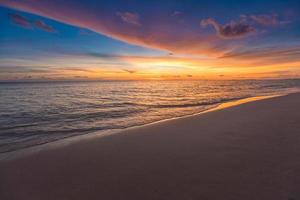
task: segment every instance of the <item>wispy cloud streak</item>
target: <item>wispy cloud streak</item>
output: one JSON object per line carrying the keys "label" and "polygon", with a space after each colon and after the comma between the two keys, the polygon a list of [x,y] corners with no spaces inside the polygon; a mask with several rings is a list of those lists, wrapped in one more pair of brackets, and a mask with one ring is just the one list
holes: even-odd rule
{"label": "wispy cloud streak", "polygon": [[34,23],[34,25],[38,28],[48,32],[57,32],[54,28],[48,25],[44,22],[41,20],[36,20]]}
{"label": "wispy cloud streak", "polygon": [[262,25],[277,25],[279,23],[277,15],[273,14],[274,15],[269,15],[263,14],[261,15],[251,15],[250,17],[253,21]]}
{"label": "wispy cloud streak", "polygon": [[26,28],[30,28],[32,27],[30,21],[26,18],[18,14],[10,14],[9,16],[12,22],[22,27]]}
{"label": "wispy cloud streak", "polygon": [[47,32],[51,32],[53,33],[58,31],[54,29],[54,28],[49,25],[47,25],[44,21],[40,20],[36,20],[33,22],[30,21],[30,20],[23,16],[19,14],[13,13],[15,14],[10,14],[9,16],[12,22],[22,27],[27,28],[32,28],[34,25],[37,28]]}
{"label": "wispy cloud streak", "polygon": [[121,18],[121,20],[127,23],[139,26],[141,26],[140,19],[139,15],[135,13],[127,12],[119,12],[115,13]]}

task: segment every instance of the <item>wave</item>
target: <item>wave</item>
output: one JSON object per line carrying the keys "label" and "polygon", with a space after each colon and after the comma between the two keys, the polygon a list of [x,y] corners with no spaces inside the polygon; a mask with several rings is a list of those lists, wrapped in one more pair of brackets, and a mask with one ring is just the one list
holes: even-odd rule
{"label": "wave", "polygon": [[[159,82],[142,82],[143,84],[132,82],[113,82],[104,84],[100,83],[86,83],[83,85],[79,83],[69,84],[64,83],[48,84],[37,84],[17,85],[11,84],[1,85],[0,118],[0,153],[11,151],[36,145],[50,142],[78,135],[88,134],[91,132],[106,130],[119,129],[141,125],[176,117],[180,117],[200,112],[214,107],[222,103],[233,101],[253,96],[262,95],[285,91],[285,89],[300,88],[300,81],[239,81],[193,82]],[[87,90],[87,86],[92,89]]]}
{"label": "wave", "polygon": [[217,99],[210,101],[205,101],[193,103],[174,104],[149,104],[131,103],[127,103],[128,105],[137,106],[143,106],[151,108],[181,108],[196,107],[214,105],[224,103],[230,101],[239,100],[245,98],[252,97],[249,95],[245,96],[230,98],[225,98]]}

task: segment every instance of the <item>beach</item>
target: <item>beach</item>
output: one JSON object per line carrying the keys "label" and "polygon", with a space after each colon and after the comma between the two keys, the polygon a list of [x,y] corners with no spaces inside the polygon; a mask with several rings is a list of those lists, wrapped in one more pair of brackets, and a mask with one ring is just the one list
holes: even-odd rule
{"label": "beach", "polygon": [[201,114],[152,124],[126,130],[119,133],[103,137],[80,140],[70,144],[42,150],[37,152],[11,159],[0,161],[0,199],[7,200],[80,200],[84,199],[127,200],[189,200],[196,199],[219,200],[223,199],[230,200],[296,200],[300,198],[300,92],[283,96],[254,101]]}

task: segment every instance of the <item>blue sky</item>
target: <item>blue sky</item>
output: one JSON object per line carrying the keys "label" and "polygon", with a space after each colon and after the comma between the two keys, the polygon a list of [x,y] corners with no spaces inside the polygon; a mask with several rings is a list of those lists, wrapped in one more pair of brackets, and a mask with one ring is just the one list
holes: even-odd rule
{"label": "blue sky", "polygon": [[251,77],[272,78],[289,77],[293,78],[299,76],[300,30],[300,5],[299,1],[283,0],[237,1],[238,0],[208,1],[122,1],[112,0],[108,1],[50,0],[39,1],[29,0],[0,0],[0,61],[0,80],[44,79],[67,79],[78,78],[109,79],[154,78],[192,74],[197,78],[214,78],[226,74],[228,78]]}

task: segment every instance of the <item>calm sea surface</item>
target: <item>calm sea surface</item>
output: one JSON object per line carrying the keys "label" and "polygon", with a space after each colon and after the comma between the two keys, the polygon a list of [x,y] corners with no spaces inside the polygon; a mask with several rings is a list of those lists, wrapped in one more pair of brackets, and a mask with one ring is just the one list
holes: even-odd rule
{"label": "calm sea surface", "polygon": [[149,123],[165,119],[193,114],[203,111],[216,106],[221,103],[238,99],[254,96],[279,94],[289,92],[300,88],[300,80],[272,80],[267,81],[129,81],[85,82],[63,82],[41,83],[0,83],[0,151],[1,153],[56,140],[77,135],[90,134],[97,131],[112,129],[120,129]]}

